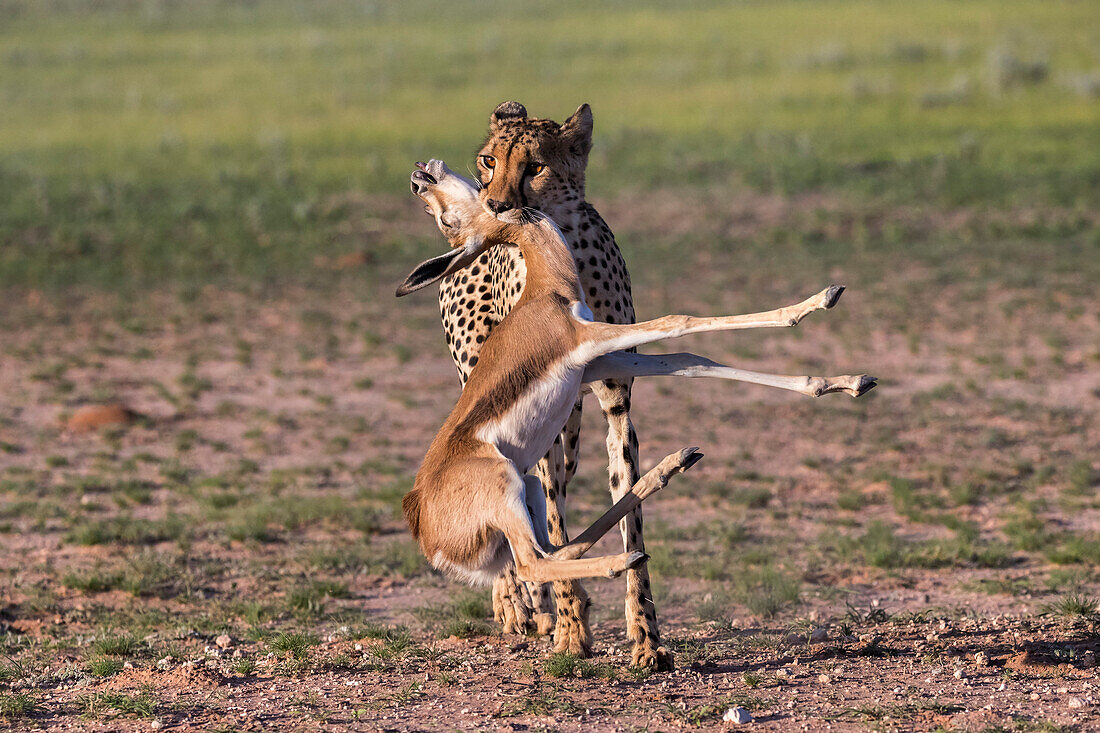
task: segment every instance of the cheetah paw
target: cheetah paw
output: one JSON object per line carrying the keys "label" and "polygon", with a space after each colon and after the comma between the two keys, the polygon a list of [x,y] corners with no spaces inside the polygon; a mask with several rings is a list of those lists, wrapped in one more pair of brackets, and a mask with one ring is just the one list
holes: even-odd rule
{"label": "cheetah paw", "polygon": [[555,625],[555,620],[553,614],[547,613],[538,613],[534,615],[533,620],[535,627],[535,631],[538,636],[548,636],[552,635]]}
{"label": "cheetah paw", "polygon": [[663,646],[656,646],[648,640],[634,645],[632,657],[632,667],[654,671],[671,671],[674,667],[672,654]]}
{"label": "cheetah paw", "polygon": [[586,658],[592,656],[592,645],[593,641],[591,632],[586,624],[576,619],[569,619],[559,616],[554,627],[554,652],[569,654],[579,658]]}
{"label": "cheetah paw", "polygon": [[493,586],[493,603],[494,619],[501,624],[503,634],[525,634],[531,625],[531,611],[525,602],[523,593],[518,589],[510,586],[506,578],[501,577],[496,579]]}

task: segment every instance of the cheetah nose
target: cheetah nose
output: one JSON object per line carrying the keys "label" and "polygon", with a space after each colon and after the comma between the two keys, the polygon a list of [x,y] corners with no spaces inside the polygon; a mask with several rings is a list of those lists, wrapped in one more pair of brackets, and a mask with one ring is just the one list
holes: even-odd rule
{"label": "cheetah nose", "polygon": [[491,211],[496,214],[500,214],[513,208],[515,208],[509,203],[492,199],[487,199],[486,204]]}

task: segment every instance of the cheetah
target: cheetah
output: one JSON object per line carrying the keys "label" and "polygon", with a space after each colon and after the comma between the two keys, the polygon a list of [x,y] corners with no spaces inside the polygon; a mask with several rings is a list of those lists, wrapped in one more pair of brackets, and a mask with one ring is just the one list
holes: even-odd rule
{"label": "cheetah", "polygon": [[[585,172],[592,144],[593,116],[589,104],[583,104],[563,123],[529,117],[524,105],[510,100],[499,105],[489,117],[488,136],[476,156],[480,201],[488,212],[498,217],[528,208],[542,211],[558,225],[574,257],[583,291],[596,320],[616,324],[633,324],[635,317],[628,271],[611,229],[585,197]],[[442,281],[438,304],[448,346],[464,386],[488,335],[519,300],[527,271],[517,247],[494,247],[470,267]],[[584,657],[592,655],[592,636],[588,619],[590,600],[578,581],[553,582],[554,605],[552,609],[544,587],[522,585],[510,567],[493,584],[494,614],[506,633],[522,633],[534,625],[541,634],[553,633],[554,650]],[[638,438],[629,416],[632,379],[609,379],[589,385],[606,417],[609,485],[613,501],[619,501],[639,481]],[[566,485],[576,472],[583,392],[578,398],[565,427],[535,471],[545,491],[549,537],[556,546],[568,542],[565,520]],[[635,667],[671,670],[673,656],[662,646],[647,566],[643,564],[626,572],[626,624]],[[641,507],[619,522],[625,551],[645,553]]]}

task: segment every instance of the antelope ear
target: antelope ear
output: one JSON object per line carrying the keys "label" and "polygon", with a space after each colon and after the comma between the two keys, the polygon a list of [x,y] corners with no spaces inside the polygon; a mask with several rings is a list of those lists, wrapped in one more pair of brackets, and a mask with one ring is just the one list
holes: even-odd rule
{"label": "antelope ear", "polygon": [[425,261],[416,267],[397,289],[395,295],[400,297],[423,288],[469,265],[483,252],[482,241],[468,242],[464,247],[453,249],[444,254]]}
{"label": "antelope ear", "polygon": [[490,116],[489,126],[491,131],[496,131],[504,121],[511,119],[520,119],[528,117],[527,109],[520,103],[513,101],[507,101],[500,104],[493,112]]}
{"label": "antelope ear", "polygon": [[560,126],[561,135],[568,144],[570,152],[575,155],[587,155],[592,145],[593,117],[590,106],[586,103],[580,106],[567,121]]}

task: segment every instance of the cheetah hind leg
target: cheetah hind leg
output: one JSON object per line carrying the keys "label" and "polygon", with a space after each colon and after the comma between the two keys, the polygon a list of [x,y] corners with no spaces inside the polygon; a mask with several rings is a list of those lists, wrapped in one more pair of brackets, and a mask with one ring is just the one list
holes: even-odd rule
{"label": "cheetah hind leg", "polygon": [[522,583],[528,608],[531,610],[535,634],[539,636],[549,636],[552,632],[554,625],[554,608],[551,598],[551,584]]}
{"label": "cheetah hind leg", "polygon": [[510,564],[494,581],[492,595],[494,618],[502,627],[502,633],[525,635],[532,625],[532,611],[528,593],[516,574],[514,565]]}
{"label": "cheetah hind leg", "polygon": [[[540,463],[539,468],[545,467],[547,473],[539,475],[547,495],[546,507],[548,530],[552,542],[560,546],[569,542],[565,519],[567,487],[576,470],[583,403],[583,397],[577,400],[566,424],[544,462]],[[553,645],[555,653],[566,653],[583,658],[591,657],[593,640],[589,624],[590,599],[580,582],[575,580],[553,583],[554,603],[557,617],[553,621]]]}

